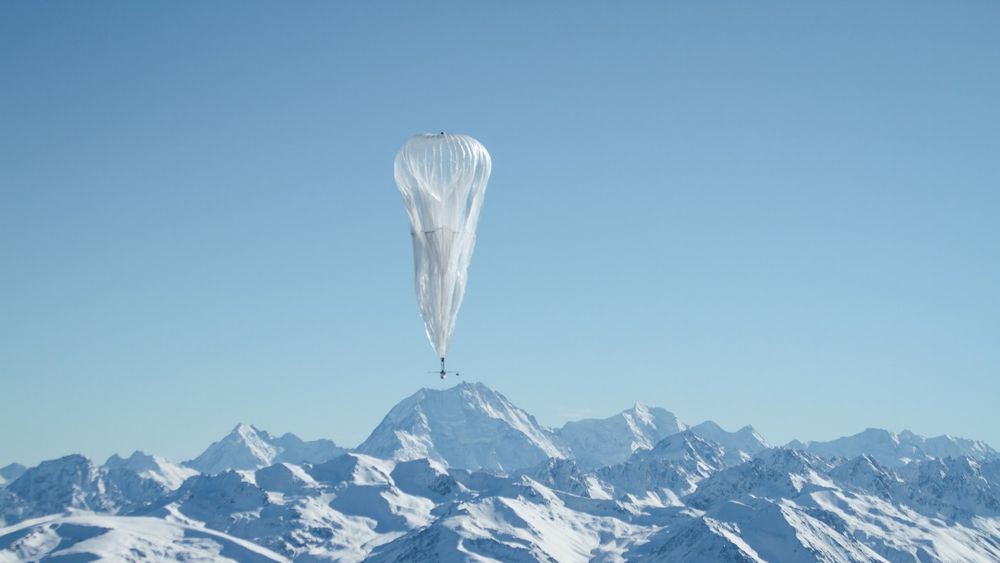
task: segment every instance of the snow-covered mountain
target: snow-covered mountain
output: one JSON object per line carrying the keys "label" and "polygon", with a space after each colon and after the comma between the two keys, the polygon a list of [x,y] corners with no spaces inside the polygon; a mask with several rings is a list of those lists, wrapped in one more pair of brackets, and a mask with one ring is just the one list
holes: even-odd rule
{"label": "snow-covered mountain", "polygon": [[320,464],[300,466],[287,463],[279,463],[252,473],[229,471],[214,475],[199,475],[189,479],[177,490],[135,514],[169,519],[194,527],[205,527],[248,540],[289,557],[346,561],[362,561],[376,545],[388,542],[406,533],[429,525],[434,519],[433,512],[438,504],[450,500],[463,489],[440,466],[426,460],[403,462],[382,460],[359,454],[344,454]]}
{"label": "snow-covered mountain", "polygon": [[429,525],[412,531],[374,549],[368,560],[373,562],[424,561],[580,562],[589,561],[620,561],[629,545],[642,541],[655,531],[656,527],[638,522],[627,513],[616,509],[613,501],[590,501],[551,489],[528,478],[509,482],[507,487],[498,491],[486,491],[450,505]]}
{"label": "snow-covered mountain", "polygon": [[58,459],[47,461],[27,470],[7,486],[0,490],[0,525],[11,524],[30,518],[63,512],[68,509],[88,510],[111,513],[142,506],[159,498],[166,492],[165,488],[155,481],[143,478],[130,469],[97,467],[81,455],[70,455]]}
{"label": "snow-covered mountain", "polygon": [[[750,427],[729,433],[710,422],[690,428],[641,405],[608,419],[586,422],[574,431],[589,427],[611,442],[599,455],[631,453],[618,463],[594,467],[568,444],[588,443],[545,428],[497,393],[479,384],[464,384],[445,391],[422,391],[398,404],[360,449],[324,459],[328,447],[309,460],[290,443],[243,425],[208,451],[207,466],[233,464],[239,469],[199,473],[140,452],[96,466],[81,456],[67,456],[29,469],[0,490],[0,560],[178,559],[257,561],[583,561],[804,562],[1000,561],[1000,458],[984,442],[873,431],[845,439],[830,451],[812,444],[773,448]],[[678,431],[654,440],[671,423]],[[862,453],[849,457],[848,444]]]}
{"label": "snow-covered mountain", "polygon": [[513,405],[506,397],[479,383],[462,383],[452,388],[444,390],[423,389],[397,404],[363,443],[357,448],[358,452],[381,458],[403,460],[426,458],[454,467],[474,469],[514,470],[534,465],[548,458],[570,457],[569,449],[553,431],[539,424],[534,417]]}
{"label": "snow-covered mountain", "polygon": [[966,456],[981,460],[998,457],[998,452],[982,441],[951,437],[946,435],[930,438],[926,438],[905,430],[898,435],[883,429],[869,428],[857,434],[824,442],[810,442],[792,441],[785,447],[803,450],[822,456],[852,458],[866,454],[884,465],[898,467],[914,461],[938,458]]}
{"label": "snow-covered mountain", "polygon": [[965,456],[981,460],[989,459],[998,457],[998,452],[981,440],[972,440],[944,435],[928,438],[913,433],[907,430],[903,430],[898,437],[901,442],[913,444],[927,455],[935,458],[958,457]]}
{"label": "snow-covered mountain", "polygon": [[658,443],[650,450],[640,450],[623,463],[598,469],[596,473],[601,482],[609,484],[618,497],[628,494],[635,498],[645,496],[667,506],[679,505],[679,497],[696,491],[699,482],[725,467],[726,450],[717,443],[706,440],[689,430],[667,437]]}
{"label": "snow-covered mountain", "polygon": [[105,463],[104,467],[111,469],[126,469],[136,472],[141,478],[153,480],[169,490],[177,489],[186,479],[197,474],[196,470],[174,464],[159,456],[149,455],[136,450],[129,458],[122,458],[116,454],[111,456]]}
{"label": "snow-covered mountain", "polygon": [[551,458],[531,468],[526,468],[513,473],[513,477],[527,477],[549,488],[591,498],[610,499],[614,492],[606,482],[602,481],[594,471],[584,471],[574,460]]}
{"label": "snow-covered mountain", "polygon": [[201,455],[182,464],[201,473],[215,474],[228,470],[253,470],[282,462],[297,464],[322,462],[345,453],[345,449],[337,446],[333,441],[324,439],[312,441],[304,441],[290,433],[276,437],[251,425],[241,423],[236,426],[229,435],[209,446]]}
{"label": "snow-covered mountain", "polygon": [[[779,448],[761,454],[746,464],[719,472],[701,483],[697,491],[683,500],[689,506],[703,510],[700,518],[637,548],[637,555],[655,555],[669,560],[778,561],[992,561],[1000,559],[999,528],[995,503],[997,480],[987,477],[970,457],[950,464],[935,460],[914,463],[914,479],[904,480],[867,456],[836,465],[812,454]],[[957,481],[963,485],[940,487],[941,483]]]}
{"label": "snow-covered mountain", "polygon": [[766,440],[755,431],[752,426],[748,425],[734,432],[730,432],[723,429],[713,421],[706,421],[690,428],[691,432],[702,438],[721,445],[726,451],[728,464],[736,464],[744,462],[760,452],[770,447]]}
{"label": "snow-covered mountain", "polygon": [[927,515],[949,519],[964,520],[983,515],[1000,516],[1000,482],[997,478],[1000,473],[1000,460],[981,462],[969,457],[933,459],[901,469],[902,481],[892,499]]}
{"label": "snow-covered mountain", "polygon": [[568,422],[558,430],[558,434],[569,447],[578,465],[583,468],[589,469],[623,462],[636,450],[651,449],[657,442],[670,435],[681,431],[685,428],[677,419],[675,415],[664,409],[656,407],[651,408],[637,402],[633,407],[609,418],[599,419],[587,419]]}
{"label": "snow-covered mountain", "polygon": [[25,466],[18,463],[12,463],[0,468],[0,487],[2,487],[16,479],[27,469]]}
{"label": "snow-covered mountain", "polygon": [[807,490],[831,486],[831,481],[827,474],[834,467],[829,461],[814,455],[795,450],[778,448],[763,452],[756,457],[744,463],[718,472],[701,482],[693,493],[685,499],[685,504],[700,509],[707,509],[747,495],[776,499],[797,497]]}

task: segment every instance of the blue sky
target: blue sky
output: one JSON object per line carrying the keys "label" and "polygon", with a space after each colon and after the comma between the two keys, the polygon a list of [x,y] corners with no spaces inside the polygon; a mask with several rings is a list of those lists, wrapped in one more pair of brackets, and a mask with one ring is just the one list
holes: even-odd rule
{"label": "blue sky", "polygon": [[551,426],[579,416],[609,416],[638,400],[670,409],[690,423],[712,418],[729,429],[751,423],[772,442],[833,438],[872,426],[983,438],[1000,448],[1000,171],[1000,38],[1000,6],[994,2],[692,3],[140,3],[6,2],[0,10],[0,462],[31,463],[72,452],[102,458],[139,449],[186,460],[240,422],[356,446],[394,403],[423,386],[441,387],[414,300],[408,221],[392,179],[392,158],[410,134],[443,130],[474,135],[492,152],[494,163],[465,301],[450,350],[450,365],[498,390]]}

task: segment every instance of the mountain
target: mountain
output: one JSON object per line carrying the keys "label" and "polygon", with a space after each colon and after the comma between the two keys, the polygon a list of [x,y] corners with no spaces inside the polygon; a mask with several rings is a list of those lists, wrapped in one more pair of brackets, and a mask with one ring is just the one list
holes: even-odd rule
{"label": "mountain", "polygon": [[597,474],[583,470],[575,460],[555,458],[551,458],[535,466],[517,471],[512,476],[517,477],[527,477],[551,489],[563,491],[590,498],[607,499],[612,498],[613,491],[609,485],[601,480]]}
{"label": "mountain", "polygon": [[13,463],[0,468],[0,487],[2,487],[18,478],[27,468],[19,463]]}
{"label": "mountain", "polygon": [[310,490],[317,489],[319,485],[302,467],[287,463],[279,463],[274,465],[257,470],[254,474],[254,484],[266,491],[274,491],[284,495],[307,494]]}
{"label": "mountain", "polygon": [[423,389],[397,404],[363,443],[357,448],[358,452],[381,458],[403,460],[426,458],[457,468],[488,469],[510,471],[535,465],[548,458],[570,457],[570,450],[554,432],[538,423],[535,418],[515,406],[505,397],[480,383],[462,383],[452,388],[443,390]]}
{"label": "mountain", "polygon": [[464,489],[439,465],[425,460],[398,463],[350,453],[313,465],[276,464],[253,473],[229,471],[214,475],[202,474],[189,479],[176,491],[164,497],[159,503],[141,510],[136,514],[174,520],[189,526],[205,527],[253,542],[285,556],[313,560],[361,561],[377,546],[432,523],[436,503],[449,501]]}
{"label": "mountain", "polygon": [[[473,487],[470,494],[434,510],[440,515],[428,526],[414,529],[388,543],[376,546],[367,559],[371,561],[589,561],[593,560],[727,562],[786,562],[991,561],[1000,559],[1000,520],[991,499],[1000,468],[965,458],[948,463],[936,459],[916,464],[913,481],[901,481],[868,457],[833,464],[815,455],[787,449],[769,449],[739,466],[705,472],[694,493],[679,496],[677,506],[654,505],[628,495],[615,500],[587,498],[557,489],[558,477],[549,486],[526,475],[481,477],[466,473],[459,481]],[[664,471],[665,481],[637,466],[652,459],[683,464],[697,458],[721,462],[723,448],[689,432],[667,438],[651,451],[639,451],[622,465],[636,464],[633,475],[652,475],[646,486],[660,488],[674,476]],[[902,501],[885,499],[866,490],[872,475],[881,475],[876,488],[886,486],[923,508],[918,512]],[[575,484],[582,477],[566,459],[544,466]],[[969,510],[963,519],[953,517],[957,505]]]}
{"label": "mountain", "polygon": [[[344,454],[348,450],[338,446],[331,440],[323,439],[305,441],[290,433],[286,433],[278,437],[269,439],[272,445],[278,452],[278,456],[270,463],[289,463],[294,464],[319,463]],[[271,437],[266,432],[262,432],[263,437]]]}
{"label": "mountain", "polygon": [[682,431],[684,427],[677,419],[675,415],[664,409],[655,407],[651,408],[637,402],[634,407],[611,417],[600,419],[587,419],[568,422],[556,432],[569,447],[577,463],[581,468],[588,469],[624,462],[635,450],[650,449],[658,442],[669,435]]}
{"label": "mountain", "polygon": [[54,460],[44,461],[35,467],[28,469],[14,481],[2,489],[0,497],[0,523],[12,524],[29,518],[62,512],[69,509],[87,510],[112,513],[145,505],[161,497],[166,491],[165,487],[154,481],[140,477],[136,472],[126,468],[109,468],[97,467],[81,455],[70,455]]}
{"label": "mountain", "polygon": [[509,486],[499,491],[484,491],[447,506],[430,525],[415,529],[389,543],[376,547],[366,561],[372,562],[477,561],[530,562],[542,561],[551,562],[619,561],[627,547],[652,532],[653,527],[633,522],[629,512],[616,510],[614,501],[588,501],[548,488],[532,480],[507,478]]}
{"label": "mountain", "polygon": [[849,489],[875,495],[884,498],[890,498],[896,494],[902,480],[899,475],[895,473],[893,469],[882,466],[873,458],[866,453],[851,460],[848,460],[834,468],[830,473],[831,477],[838,482],[843,484]]}
{"label": "mountain", "polygon": [[884,465],[896,467],[915,461],[946,457],[957,457],[966,456],[981,460],[999,457],[997,451],[982,441],[954,438],[945,435],[932,438],[925,438],[908,431],[897,434],[881,429],[869,428],[857,434],[824,442],[808,442],[792,441],[785,447],[806,451],[829,458],[836,457],[853,458],[866,454]]}
{"label": "mountain", "polygon": [[720,445],[727,451],[727,464],[734,465],[746,461],[755,455],[771,447],[752,427],[748,425],[734,432],[728,432],[712,421],[706,421],[690,428],[691,432],[705,439]]}
{"label": "mountain", "polygon": [[462,488],[454,477],[448,473],[447,468],[440,464],[424,458],[419,460],[403,461],[396,463],[390,474],[393,483],[402,491],[412,495],[440,500],[460,493]]}
{"label": "mountain", "polygon": [[641,450],[633,454],[626,462],[598,469],[596,475],[600,481],[609,484],[618,498],[628,493],[635,498],[645,496],[651,502],[668,506],[681,505],[679,498],[696,490],[699,482],[725,467],[725,450],[718,444],[704,439],[689,430],[667,437],[658,443],[650,450]]}
{"label": "mountain", "polygon": [[982,460],[1000,457],[999,453],[983,441],[960,438],[944,435],[928,438],[915,434],[905,429],[899,435],[900,442],[913,444],[927,455],[935,458],[958,457],[966,456],[976,459]]}
{"label": "mountain", "polygon": [[701,482],[695,492],[682,499],[687,506],[703,510],[698,518],[682,521],[655,534],[648,543],[636,546],[629,554],[635,559],[702,561],[991,561],[1000,559],[1000,545],[996,540],[1000,526],[997,516],[996,469],[983,467],[970,458],[916,462],[912,467],[912,478],[905,480],[865,455],[835,466],[809,453],[780,448],[763,452],[751,461],[716,473]]}
{"label": "mountain", "polygon": [[184,480],[199,473],[191,468],[176,465],[159,456],[149,455],[136,450],[129,458],[122,458],[116,454],[111,456],[105,463],[104,467],[111,469],[128,469],[134,471],[142,478],[152,480],[170,491],[178,488]]}
{"label": "mountain", "polygon": [[643,560],[669,562],[674,561],[713,563],[764,563],[759,554],[742,539],[740,528],[708,517],[689,520],[679,526],[654,535],[651,542],[633,548],[628,554],[628,560]]}
{"label": "mountain", "polygon": [[[184,522],[191,524],[202,524],[210,528],[228,532],[234,524],[246,520],[239,515],[258,513],[269,505],[269,496],[243,474],[229,470],[218,474],[201,474],[189,479],[178,489],[155,505],[137,514],[163,516],[174,515],[184,517]],[[168,505],[170,510],[164,510]]]}
{"label": "mountain", "polygon": [[820,562],[867,563],[888,561],[869,545],[844,535],[811,511],[794,504],[782,504],[763,499],[752,499],[747,502],[728,502],[696,519],[683,522],[674,529],[656,534],[648,544],[639,547],[629,554],[636,560],[702,562],[706,563],[723,562],[759,563],[768,562],[797,563]]}
{"label": "mountain", "polygon": [[199,456],[182,464],[187,467],[206,474],[217,474],[227,470],[254,470],[277,463],[286,462],[296,464],[322,462],[347,452],[329,440],[304,441],[289,432],[277,438],[251,425],[240,423],[226,437],[212,444]]}
{"label": "mountain", "polygon": [[685,499],[685,504],[703,510],[734,499],[740,499],[749,495],[773,499],[794,498],[820,487],[829,486],[830,481],[826,473],[834,466],[823,458],[804,452],[788,449],[776,448],[765,451],[745,463],[717,472],[701,482],[695,491]]}
{"label": "mountain", "polygon": [[1000,460],[981,462],[970,457],[931,459],[899,470],[903,477],[896,488],[897,492],[893,500],[911,507],[928,516],[952,520],[957,519],[962,520],[985,515],[1000,516],[1000,482],[997,478],[1000,473]]}
{"label": "mountain", "polygon": [[208,529],[188,526],[162,519],[89,514],[75,514],[64,516],[48,516],[23,522],[15,526],[0,529],[0,561],[92,561],[96,560],[121,561],[157,560],[241,562],[254,563],[288,561],[284,557],[247,541]]}

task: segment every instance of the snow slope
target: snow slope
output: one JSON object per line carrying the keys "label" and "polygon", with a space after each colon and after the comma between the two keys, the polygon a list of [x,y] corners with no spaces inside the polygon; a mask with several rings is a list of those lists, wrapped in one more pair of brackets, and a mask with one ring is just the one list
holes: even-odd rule
{"label": "snow slope", "polygon": [[565,496],[529,479],[512,482],[509,489],[499,494],[481,494],[467,501],[453,505],[429,526],[415,531],[374,550],[369,561],[539,561],[582,562],[597,560],[611,561],[620,560],[627,546],[650,535],[654,528],[595,511],[582,510],[574,504],[574,496]]}
{"label": "snow slope", "polygon": [[283,557],[250,542],[207,529],[192,527],[156,518],[128,517],[80,513],[64,516],[50,516],[24,521],[17,525],[0,529],[0,563],[46,559],[69,561],[91,561],[97,559],[112,561],[138,561],[163,560],[257,562],[288,561]]}

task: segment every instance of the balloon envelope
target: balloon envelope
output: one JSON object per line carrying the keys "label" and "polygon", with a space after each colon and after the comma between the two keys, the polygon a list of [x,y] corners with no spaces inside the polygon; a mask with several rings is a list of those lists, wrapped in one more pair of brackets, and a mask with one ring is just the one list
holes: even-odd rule
{"label": "balloon envelope", "polygon": [[438,356],[444,358],[466,287],[468,269],[476,240],[476,229],[491,169],[491,158],[484,146],[472,137],[440,133],[415,135],[402,148],[395,158],[395,179],[410,218],[414,253],[416,293],[429,340]]}

